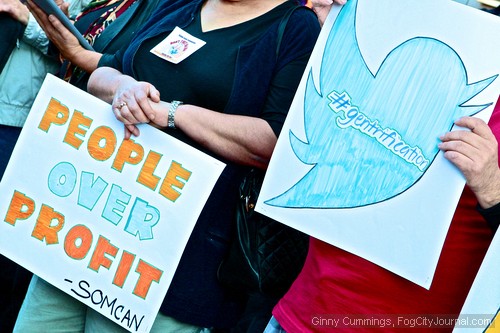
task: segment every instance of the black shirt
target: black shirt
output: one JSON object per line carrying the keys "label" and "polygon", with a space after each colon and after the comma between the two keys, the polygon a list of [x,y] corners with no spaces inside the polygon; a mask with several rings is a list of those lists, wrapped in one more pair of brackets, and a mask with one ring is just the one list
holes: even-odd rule
{"label": "black shirt", "polygon": [[[234,85],[235,67],[238,51],[241,46],[247,45],[258,39],[289,8],[289,4],[285,3],[264,14],[248,21],[229,27],[203,32],[201,26],[200,11],[196,13],[193,21],[183,30],[195,37],[205,41],[205,45],[178,64],[174,64],[155,55],[149,51],[166,38],[170,32],[145,40],[141,45],[134,59],[134,71],[137,80],[152,83],[160,92],[161,100],[169,102],[173,100],[179,100],[187,104],[195,105],[219,112],[224,112]],[[282,88],[288,86],[287,82],[295,80],[302,75],[308,56],[297,60],[278,73],[269,88],[269,94],[264,108],[260,113],[260,117],[267,121],[277,136],[278,136],[289,109],[282,107],[282,101],[289,101],[296,92]],[[181,134],[171,131],[168,133],[178,137]],[[276,49],[276,45],[269,45],[270,48]]]}

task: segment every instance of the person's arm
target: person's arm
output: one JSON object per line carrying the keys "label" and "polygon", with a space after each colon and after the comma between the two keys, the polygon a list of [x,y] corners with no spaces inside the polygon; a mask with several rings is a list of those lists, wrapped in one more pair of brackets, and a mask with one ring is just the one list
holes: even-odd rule
{"label": "person's arm", "polygon": [[13,18],[21,23],[26,26],[28,24],[29,16],[29,11],[25,5],[18,0],[2,0],[0,3],[0,12],[4,12],[8,14]]}
{"label": "person's arm", "polygon": [[[269,124],[263,119],[252,117],[224,114],[196,106],[183,104],[177,108],[175,115],[175,128],[182,131],[194,140],[210,150],[227,159],[238,163],[265,168],[270,158],[277,139]],[[88,83],[88,91],[94,95],[111,104],[117,119],[124,123],[129,132],[126,137],[140,134],[134,124],[151,122],[155,127],[166,128],[168,124],[168,115],[171,102],[160,101],[159,93],[153,85],[145,82],[139,82],[111,68],[102,67],[93,72]],[[121,103],[127,104],[120,108]]]}
{"label": "person's arm", "polygon": [[500,170],[498,166],[498,144],[495,137],[487,124],[480,119],[472,117],[463,117],[456,121],[455,124],[462,127],[470,129],[470,131],[464,130],[456,130],[447,133],[440,138],[442,142],[439,144],[439,148],[444,151],[444,156],[460,169],[464,175],[468,185],[475,194],[481,207],[485,209],[492,207],[500,202]]}
{"label": "person's arm", "polygon": [[45,32],[47,36],[59,51],[62,57],[69,60],[69,61],[83,70],[90,73],[96,69],[102,54],[98,52],[87,50],[81,46],[77,38],[53,15],[48,15],[30,0],[28,0],[27,3],[29,9]]}
{"label": "person's arm", "polygon": [[[214,152],[228,159],[241,164],[250,165],[262,168],[266,168],[271,157],[277,138],[270,126],[268,122],[260,118],[247,116],[235,115],[230,115],[205,109],[191,105],[181,105],[175,115],[175,126],[181,130],[193,139]],[[163,105],[159,112],[165,122],[169,103],[162,103]],[[165,127],[164,121],[162,126]]]}
{"label": "person's arm", "polygon": [[316,14],[321,25],[323,25],[323,24],[327,17],[333,4],[336,3],[340,5],[346,4],[347,0],[312,0],[311,2],[312,6],[311,7]]}
{"label": "person's arm", "polygon": [[2,0],[0,3],[0,11],[9,14],[12,18],[21,23],[24,27],[22,38],[22,41],[32,46],[43,54],[47,54],[49,41],[44,31],[30,12],[27,6],[22,3],[18,0]]}
{"label": "person's arm", "polygon": [[498,144],[496,139],[490,128],[485,122],[480,119],[472,117],[463,117],[456,121],[455,124],[471,130],[457,130],[449,132],[440,137],[441,141],[439,148],[444,152],[444,156],[456,166],[457,166],[464,175],[466,179],[467,184],[474,193],[478,201],[480,207],[480,211],[488,221],[490,225],[498,225],[500,196],[500,173],[498,157]]}

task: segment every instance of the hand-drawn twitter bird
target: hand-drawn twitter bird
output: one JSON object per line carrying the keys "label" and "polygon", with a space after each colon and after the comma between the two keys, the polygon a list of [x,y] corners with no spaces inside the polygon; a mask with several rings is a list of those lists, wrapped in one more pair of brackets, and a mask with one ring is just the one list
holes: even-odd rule
{"label": "hand-drawn twitter bird", "polygon": [[493,82],[499,74],[474,83],[468,83],[467,71],[459,55],[449,46],[439,40],[427,37],[415,37],[404,42],[389,52],[375,73],[368,68],[359,49],[355,31],[357,0],[350,0],[341,10],[328,36],[320,68],[318,90],[314,81],[311,68],[308,76],[304,100],[304,123],[305,141],[301,140],[290,130],[289,137],[291,148],[298,159],[303,163],[311,166],[310,170],[287,191],[264,202],[268,205],[295,208],[349,208],[369,205],[393,198],[414,185],[426,172],[439,152],[437,147],[439,135],[451,129],[455,120],[462,116],[476,114],[491,104],[469,106],[465,104]]}

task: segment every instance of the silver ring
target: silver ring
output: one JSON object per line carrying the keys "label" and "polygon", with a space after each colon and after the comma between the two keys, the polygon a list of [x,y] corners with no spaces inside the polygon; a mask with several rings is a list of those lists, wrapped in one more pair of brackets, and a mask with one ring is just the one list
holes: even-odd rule
{"label": "silver ring", "polygon": [[122,109],[121,108],[127,105],[127,103],[126,102],[122,102],[117,106],[118,109]]}

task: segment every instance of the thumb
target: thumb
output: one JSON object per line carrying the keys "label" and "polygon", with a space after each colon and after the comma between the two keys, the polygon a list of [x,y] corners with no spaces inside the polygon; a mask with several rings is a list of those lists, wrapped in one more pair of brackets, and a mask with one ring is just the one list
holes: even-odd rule
{"label": "thumb", "polygon": [[149,96],[152,101],[156,103],[160,102],[160,92],[152,85],[150,85],[149,92]]}

